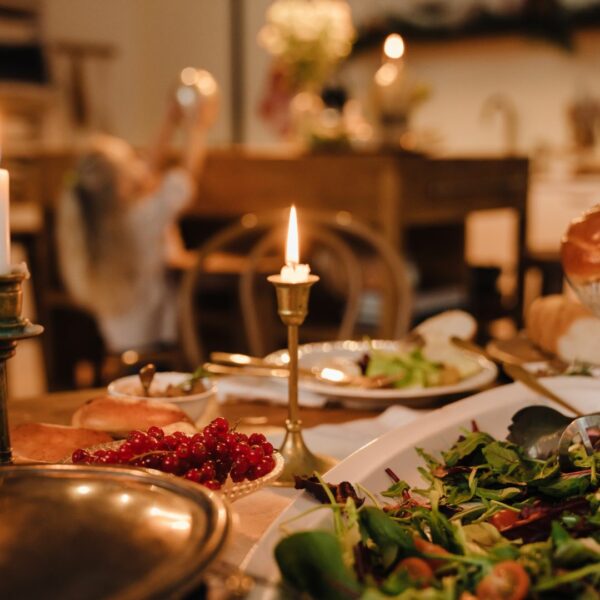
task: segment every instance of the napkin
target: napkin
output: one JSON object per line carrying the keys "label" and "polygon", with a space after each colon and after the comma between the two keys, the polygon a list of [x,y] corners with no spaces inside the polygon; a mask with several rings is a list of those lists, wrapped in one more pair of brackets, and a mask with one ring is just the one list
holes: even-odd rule
{"label": "napkin", "polygon": [[[250,401],[258,399],[281,405],[287,405],[288,400],[286,380],[278,381],[265,378],[236,376],[220,378],[217,383],[217,398],[219,402],[225,402],[229,396],[234,396],[237,401]],[[299,389],[299,406],[314,407],[322,407],[327,403],[328,397]]]}
{"label": "napkin", "polygon": [[[325,424],[303,430],[303,435],[308,446],[313,452],[326,454],[340,460],[345,458],[372,440],[395,428],[422,418],[432,410],[422,409],[413,409],[397,405],[390,407],[376,417],[355,420],[340,424]],[[269,440],[276,448],[282,443],[283,433],[269,435]]]}

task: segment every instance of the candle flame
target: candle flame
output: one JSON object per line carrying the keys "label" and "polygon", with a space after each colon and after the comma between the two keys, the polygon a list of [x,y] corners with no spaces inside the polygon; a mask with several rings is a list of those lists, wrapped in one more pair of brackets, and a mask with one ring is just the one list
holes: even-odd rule
{"label": "candle flame", "polygon": [[392,33],[386,37],[384,44],[383,50],[386,57],[393,60],[401,58],[404,54],[405,49],[405,45],[403,39],[400,35],[396,33]]}
{"label": "candle flame", "polygon": [[285,260],[286,264],[290,266],[294,266],[299,264],[299,248],[298,233],[297,216],[295,207],[293,204],[290,211],[288,226]]}

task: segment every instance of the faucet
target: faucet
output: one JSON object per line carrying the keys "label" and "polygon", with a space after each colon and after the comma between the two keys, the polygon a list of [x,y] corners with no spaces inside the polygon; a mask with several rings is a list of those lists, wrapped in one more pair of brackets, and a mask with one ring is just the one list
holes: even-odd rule
{"label": "faucet", "polygon": [[503,118],[503,125],[504,149],[506,156],[515,155],[517,150],[518,128],[519,123],[517,110],[515,105],[511,98],[504,94],[500,93],[495,93],[486,98],[482,106],[480,115],[481,121],[488,121],[497,113]]}

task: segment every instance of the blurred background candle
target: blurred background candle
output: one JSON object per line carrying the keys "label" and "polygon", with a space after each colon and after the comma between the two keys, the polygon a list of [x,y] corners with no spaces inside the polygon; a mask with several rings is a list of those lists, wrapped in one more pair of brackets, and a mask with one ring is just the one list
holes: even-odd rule
{"label": "blurred background candle", "polygon": [[280,274],[283,281],[289,283],[302,283],[308,281],[310,272],[310,267],[306,264],[299,264],[299,247],[297,218],[295,206],[291,206],[288,227],[285,260],[286,264],[282,269]]}
{"label": "blurred background candle", "polygon": [[7,169],[0,169],[0,274],[6,274],[10,272],[10,238],[9,215],[9,175]]}

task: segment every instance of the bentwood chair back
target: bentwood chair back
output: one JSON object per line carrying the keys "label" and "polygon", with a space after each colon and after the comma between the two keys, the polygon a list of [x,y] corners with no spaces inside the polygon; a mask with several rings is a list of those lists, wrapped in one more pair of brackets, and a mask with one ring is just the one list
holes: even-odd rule
{"label": "bentwood chair back", "polygon": [[[360,316],[366,293],[376,291],[381,300],[376,336],[388,338],[400,337],[408,330],[411,313],[412,292],[404,260],[383,236],[368,226],[355,220],[349,213],[311,212],[299,210],[302,262],[310,262],[312,269],[322,280],[312,290],[311,313],[303,330],[303,338],[324,339],[351,339],[359,334]],[[198,294],[219,275],[235,276],[238,292],[240,327],[244,333],[246,351],[261,356],[282,344],[278,336],[284,330],[277,317],[274,290],[265,281],[267,275],[278,272],[282,265],[288,212],[278,210],[246,215],[211,238],[199,249],[195,265],[185,273],[181,282],[179,301],[182,350],[190,367],[201,364],[207,353],[199,332],[203,323],[212,318],[211,313],[205,313],[198,301]],[[311,323],[311,318],[320,311],[324,313],[325,326]],[[221,346],[221,350],[240,350]],[[323,299],[326,292],[333,300]]]}

